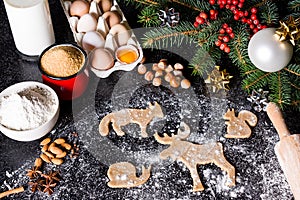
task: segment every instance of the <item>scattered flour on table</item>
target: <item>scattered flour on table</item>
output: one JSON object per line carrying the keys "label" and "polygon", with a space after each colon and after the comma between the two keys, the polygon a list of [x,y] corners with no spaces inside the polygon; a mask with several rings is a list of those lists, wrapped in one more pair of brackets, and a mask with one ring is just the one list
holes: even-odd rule
{"label": "scattered flour on table", "polygon": [[11,129],[18,130],[27,130],[35,128],[41,125],[49,120],[54,111],[54,106],[55,102],[50,93],[44,89],[39,87],[30,87],[32,88],[27,88],[21,91],[4,96],[0,98],[0,123],[6,127]]}

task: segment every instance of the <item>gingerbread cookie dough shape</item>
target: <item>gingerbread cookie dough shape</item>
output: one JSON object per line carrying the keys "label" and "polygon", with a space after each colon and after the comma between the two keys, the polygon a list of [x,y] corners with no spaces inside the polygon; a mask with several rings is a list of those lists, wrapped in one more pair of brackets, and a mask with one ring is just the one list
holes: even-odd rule
{"label": "gingerbread cookie dough shape", "polygon": [[140,177],[136,177],[136,167],[132,164],[128,162],[119,162],[121,163],[116,163],[111,165],[108,170],[107,174],[110,180],[107,185],[112,188],[129,188],[138,186],[144,184],[150,177],[151,166],[147,167],[146,169],[143,165],[142,168],[142,173]]}
{"label": "gingerbread cookie dough shape", "polygon": [[202,165],[206,164],[213,163],[219,167],[227,172],[229,180],[227,181],[226,185],[230,187],[235,185],[235,169],[226,159],[223,152],[223,148],[221,143],[217,142],[210,143],[204,144],[194,144],[187,141],[182,141],[189,136],[190,132],[189,126],[182,122],[180,125],[184,127],[184,131],[178,130],[177,135],[174,135],[171,137],[164,133],[164,137],[160,137],[157,133],[154,136],[157,141],[162,144],[166,144],[170,145],[167,149],[163,150],[160,154],[160,159],[166,159],[170,157],[174,160],[180,161],[186,165],[190,172],[193,180],[193,191],[195,192],[204,190],[204,188],[199,177],[197,170],[197,166],[198,164]]}
{"label": "gingerbread cookie dough shape", "polygon": [[249,138],[251,135],[251,128],[248,126],[254,127],[257,123],[257,119],[256,115],[249,111],[245,110],[240,111],[237,118],[235,115],[234,109],[230,110],[229,108],[228,111],[224,114],[223,118],[228,121],[224,122],[227,126],[227,134],[225,134],[225,138]]}
{"label": "gingerbread cookie dough shape", "polygon": [[163,118],[164,116],[163,112],[160,105],[156,102],[153,105],[149,102],[149,107],[145,109],[123,109],[119,111],[111,113],[105,116],[101,121],[99,125],[99,131],[102,136],[107,136],[109,132],[109,124],[112,123],[112,126],[117,135],[121,136],[125,135],[125,132],[121,130],[123,129],[121,127],[131,123],[135,123],[139,125],[141,129],[141,136],[144,137],[148,137],[148,133],[146,131],[147,125],[151,122],[153,118],[157,117],[158,118]]}

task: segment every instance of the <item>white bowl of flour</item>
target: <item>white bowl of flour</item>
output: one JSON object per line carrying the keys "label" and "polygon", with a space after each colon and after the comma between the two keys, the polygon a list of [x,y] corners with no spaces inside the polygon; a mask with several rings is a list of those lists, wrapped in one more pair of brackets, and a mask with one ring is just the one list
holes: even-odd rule
{"label": "white bowl of flour", "polygon": [[39,82],[28,81],[24,82],[18,83],[7,88],[0,93],[0,131],[8,137],[18,141],[30,141],[38,139],[50,132],[57,122],[59,114],[59,101],[57,95],[51,87]]}

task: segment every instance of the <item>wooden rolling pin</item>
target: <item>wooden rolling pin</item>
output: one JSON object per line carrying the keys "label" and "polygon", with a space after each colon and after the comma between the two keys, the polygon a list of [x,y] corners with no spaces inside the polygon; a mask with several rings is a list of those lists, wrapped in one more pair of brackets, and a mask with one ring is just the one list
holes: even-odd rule
{"label": "wooden rolling pin", "polygon": [[280,165],[290,186],[292,192],[294,196],[295,200],[300,200],[300,134],[295,134],[291,135],[285,123],[281,112],[278,106],[274,103],[269,103],[267,106],[267,113],[274,126],[278,133],[280,140],[275,146],[275,152]]}

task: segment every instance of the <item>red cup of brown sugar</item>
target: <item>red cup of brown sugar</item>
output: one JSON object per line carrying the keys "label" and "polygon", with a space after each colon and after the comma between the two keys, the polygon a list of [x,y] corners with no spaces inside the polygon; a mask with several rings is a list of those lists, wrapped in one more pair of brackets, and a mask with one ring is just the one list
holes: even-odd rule
{"label": "red cup of brown sugar", "polygon": [[89,76],[87,66],[87,54],[82,48],[75,44],[53,44],[44,50],[39,57],[38,65],[39,69],[42,74],[42,78],[44,83],[48,85],[55,90],[61,100],[71,100],[79,97],[83,94],[86,89],[88,85],[89,80]]}

